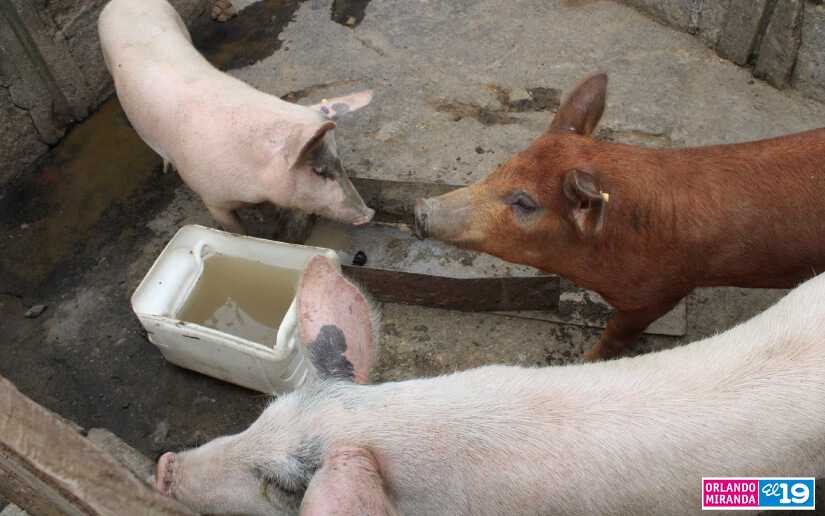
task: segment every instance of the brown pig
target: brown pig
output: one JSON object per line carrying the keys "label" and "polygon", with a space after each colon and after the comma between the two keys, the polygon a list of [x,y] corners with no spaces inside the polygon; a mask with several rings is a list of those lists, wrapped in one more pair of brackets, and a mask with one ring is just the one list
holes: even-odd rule
{"label": "brown pig", "polygon": [[681,149],[652,149],[594,140],[591,136],[605,109],[607,75],[597,74],[581,82],[561,106],[545,133],[481,182],[438,197],[418,200],[415,210],[416,232],[420,238],[431,237],[562,275],[582,287],[597,291],[617,310],[598,343],[585,357],[591,360],[619,356],[648,325],[667,312],[697,286],[725,286],[787,289],[825,269],[825,130],[821,129],[762,141]]}

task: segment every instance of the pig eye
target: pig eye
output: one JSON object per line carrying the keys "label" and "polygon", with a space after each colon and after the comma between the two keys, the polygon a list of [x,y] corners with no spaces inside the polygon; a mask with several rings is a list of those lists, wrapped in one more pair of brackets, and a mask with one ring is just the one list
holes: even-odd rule
{"label": "pig eye", "polygon": [[278,475],[266,474],[263,478],[266,483],[271,487],[290,497],[302,497],[307,487],[306,483],[297,479],[287,478]]}
{"label": "pig eye", "polygon": [[534,213],[539,209],[539,205],[529,195],[524,192],[516,192],[510,199],[510,203],[515,213],[520,216],[526,216]]}
{"label": "pig eye", "polygon": [[331,179],[334,177],[333,175],[327,168],[323,167],[312,166],[312,169],[314,173],[325,179]]}
{"label": "pig eye", "polygon": [[270,485],[288,496],[293,497],[302,497],[307,487],[290,485],[286,483],[279,481],[278,479],[270,478],[268,480]]}

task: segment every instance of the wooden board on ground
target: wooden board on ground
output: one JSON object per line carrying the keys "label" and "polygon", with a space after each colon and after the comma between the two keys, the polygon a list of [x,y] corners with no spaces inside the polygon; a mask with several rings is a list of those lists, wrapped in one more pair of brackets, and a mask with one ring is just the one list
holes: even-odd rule
{"label": "wooden board on ground", "polygon": [[0,377],[0,496],[28,512],[39,516],[76,515],[104,516],[159,515],[190,515],[194,514],[177,502],[162,495],[137,478],[114,458],[93,444],[60,418],[20,393],[10,381]]}
{"label": "wooden board on ground", "polygon": [[[530,267],[507,263],[489,255],[463,250],[432,240],[417,240],[411,233],[408,226],[401,224],[375,223],[359,228],[354,228],[319,219],[305,243],[337,250],[345,273],[361,284],[376,300],[468,311],[543,309],[555,308],[558,303],[558,276],[542,274]],[[363,266],[351,265],[360,250],[367,261]]]}
{"label": "wooden board on ground", "polygon": [[[602,328],[606,326],[614,311],[600,295],[592,291],[579,288],[565,280],[561,280],[561,292],[559,298],[559,304],[556,310],[539,311],[533,310],[499,312],[510,316],[583,326]],[[669,312],[651,324],[643,333],[671,336],[682,336],[686,334],[687,328],[686,302],[682,300]]]}

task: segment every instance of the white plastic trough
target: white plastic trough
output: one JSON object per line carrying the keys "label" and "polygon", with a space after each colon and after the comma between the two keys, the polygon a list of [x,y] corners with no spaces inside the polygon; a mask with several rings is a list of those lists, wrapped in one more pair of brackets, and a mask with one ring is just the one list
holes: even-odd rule
{"label": "white plastic trough", "polygon": [[313,369],[298,346],[296,304],[294,299],[278,327],[276,341],[273,346],[268,346],[208,327],[179,319],[179,315],[204,271],[204,258],[214,253],[255,261],[266,265],[295,270],[297,280],[311,256],[324,255],[338,264],[337,254],[329,249],[290,244],[237,235],[196,225],[188,225],[180,229],[161,253],[131,297],[132,308],[147,332],[148,339],[159,348],[168,361],[182,367],[261,392],[277,394],[294,390],[302,385]]}

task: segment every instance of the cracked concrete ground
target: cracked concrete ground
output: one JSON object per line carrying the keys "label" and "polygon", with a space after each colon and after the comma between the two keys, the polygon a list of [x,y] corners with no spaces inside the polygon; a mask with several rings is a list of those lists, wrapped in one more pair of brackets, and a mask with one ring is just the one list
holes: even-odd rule
{"label": "cracked concrete ground", "polygon": [[[504,159],[523,148],[546,128],[561,92],[567,91],[583,76],[599,69],[610,74],[608,106],[599,133],[603,138],[652,146],[678,146],[745,141],[825,126],[825,106],[790,92],[778,91],[717,56],[692,37],[657,24],[629,7],[611,1],[491,0],[372,0],[359,23],[333,23],[330,0],[285,1],[233,2],[241,13],[205,40],[225,66],[260,59],[230,72],[266,92],[307,102],[368,87],[377,92],[372,105],[338,124],[337,144],[352,175],[373,178],[468,183],[482,178]],[[132,137],[110,142],[112,152],[77,169],[66,160],[83,160],[86,144],[71,146],[67,158],[18,181],[15,187],[0,197],[0,314],[0,372],[35,400],[87,428],[104,426],[150,457],[242,429],[257,416],[267,397],[169,365],[147,340],[129,305],[129,296],[169,238],[184,223],[214,224],[202,204],[174,175],[161,173],[158,160]],[[598,329],[478,313],[463,313],[401,305],[384,305],[379,381],[434,375],[490,363],[545,365],[572,362],[597,339]],[[697,290],[687,300],[688,332],[681,338],[646,335],[636,353],[678,345],[722,331],[771,305],[783,292],[721,288]],[[264,32],[265,46],[220,40],[233,37],[232,24],[248,28],[270,24],[284,30]],[[48,310],[36,320],[22,317],[28,306],[45,303]],[[111,123],[130,130],[116,108]],[[60,190],[63,184],[77,185],[68,194]],[[66,175],[84,173],[79,183]]]}

